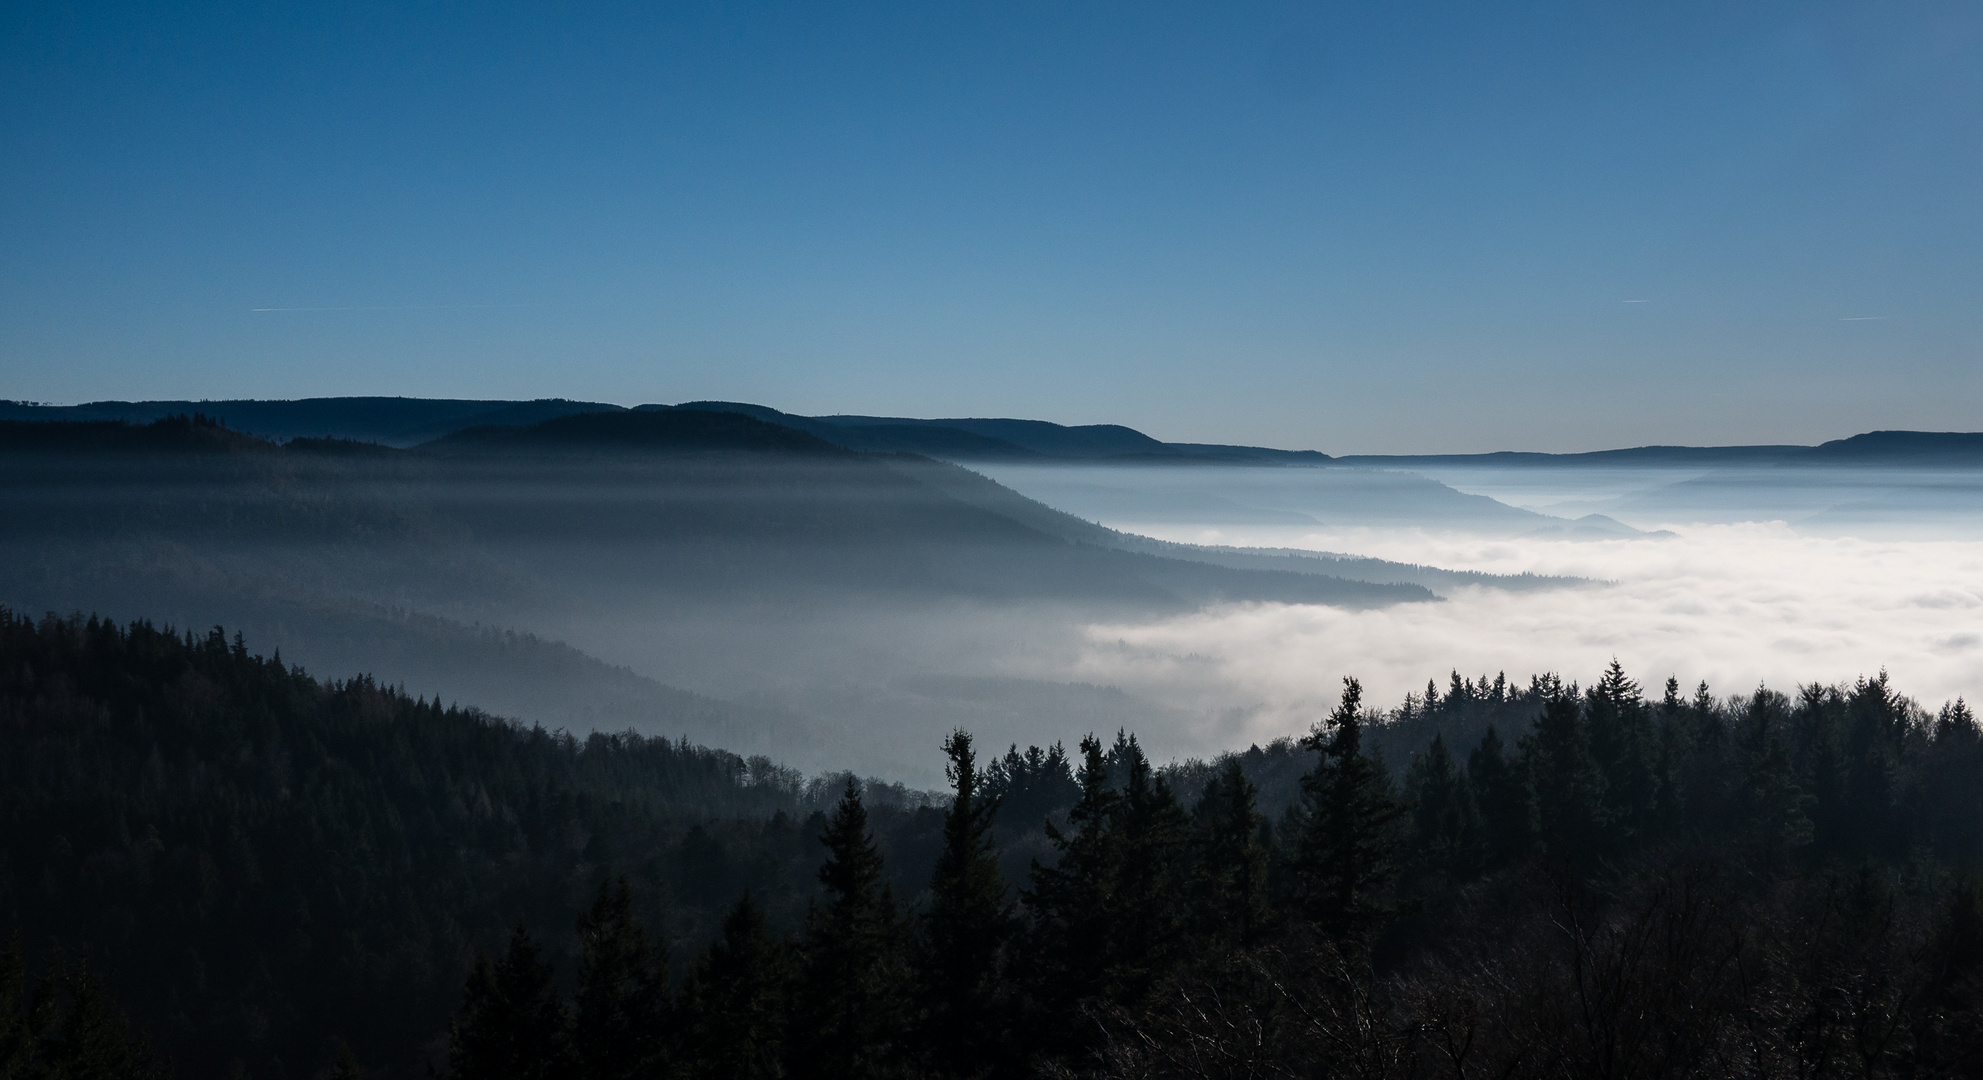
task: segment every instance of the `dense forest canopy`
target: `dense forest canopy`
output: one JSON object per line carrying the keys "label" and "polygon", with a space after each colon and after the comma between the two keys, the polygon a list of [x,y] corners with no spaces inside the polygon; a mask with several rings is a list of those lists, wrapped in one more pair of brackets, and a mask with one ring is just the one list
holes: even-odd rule
{"label": "dense forest canopy", "polygon": [[983,754],[963,732],[946,741],[952,793],[941,799],[847,776],[806,779],[767,760],[635,736],[574,738],[407,696],[364,679],[326,684],[224,635],[8,614],[0,619],[0,911],[21,942],[0,974],[0,1057],[79,1075],[75,1060],[163,1058],[182,1075],[421,1075],[429,1062],[451,1076],[1278,1075],[1956,1075],[1983,1050],[1983,897],[1973,876],[1983,855],[1983,734],[1962,701],[1925,711],[1881,677],[1723,698],[1670,681],[1651,696],[1615,665],[1592,684],[1455,677],[1384,713],[1365,707],[1352,680],[1341,706],[1305,736],[1213,760],[1155,767],[1131,734]]}

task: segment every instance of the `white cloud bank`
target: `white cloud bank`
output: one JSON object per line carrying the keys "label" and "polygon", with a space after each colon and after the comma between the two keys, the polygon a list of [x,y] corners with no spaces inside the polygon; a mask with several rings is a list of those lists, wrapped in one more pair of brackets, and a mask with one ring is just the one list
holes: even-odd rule
{"label": "white cloud bank", "polygon": [[1254,531],[1125,523],[1120,526],[1181,541],[1304,547],[1496,573],[1567,574],[1609,581],[1606,586],[1535,593],[1466,588],[1445,601],[1364,611],[1277,604],[1227,606],[1153,623],[1089,626],[1084,648],[1059,677],[1115,685],[1213,718],[1185,744],[1228,746],[1302,730],[1335,701],[1343,674],[1362,679],[1367,699],[1386,706],[1454,669],[1471,676],[1505,670],[1513,680],[1551,669],[1587,684],[1614,655],[1653,692],[1672,673],[1689,689],[1704,678],[1719,695],[1751,690],[1760,682],[1788,691],[1801,682],[1846,680],[1886,668],[1901,689],[1932,709],[1947,698],[1983,696],[1983,542],[1838,539],[1799,535],[1781,524],[1691,525],[1667,540],[1577,541],[1473,538],[1412,531],[1356,530],[1297,534],[1283,527]]}

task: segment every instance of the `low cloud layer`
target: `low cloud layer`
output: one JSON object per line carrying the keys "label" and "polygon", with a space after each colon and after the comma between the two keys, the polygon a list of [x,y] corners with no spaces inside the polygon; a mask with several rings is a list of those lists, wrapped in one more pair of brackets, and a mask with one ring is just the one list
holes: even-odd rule
{"label": "low cloud layer", "polygon": [[1175,540],[1307,547],[1490,572],[1566,574],[1604,580],[1601,586],[1535,593],[1466,588],[1445,601],[1366,611],[1274,604],[1228,606],[1152,623],[1089,626],[1085,645],[1065,677],[1115,685],[1213,717],[1184,743],[1228,745],[1302,730],[1335,702],[1343,674],[1357,675],[1371,700],[1387,706],[1454,669],[1468,676],[1505,671],[1514,679],[1549,670],[1587,683],[1614,655],[1653,692],[1672,673],[1690,690],[1701,679],[1719,694],[1851,678],[1886,668],[1904,691],[1932,708],[1946,699],[1983,692],[1983,541],[1890,542],[1801,536],[1780,524],[1694,525],[1665,540],[1588,541],[1483,539],[1409,531],[1361,531],[1293,534],[1289,531],[1144,526]]}

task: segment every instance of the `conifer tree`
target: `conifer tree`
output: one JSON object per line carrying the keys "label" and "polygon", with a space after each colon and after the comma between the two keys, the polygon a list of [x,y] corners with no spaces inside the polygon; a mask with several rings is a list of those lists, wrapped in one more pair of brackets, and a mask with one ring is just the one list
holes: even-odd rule
{"label": "conifer tree", "polygon": [[1846,699],[1845,762],[1844,774],[1846,843],[1853,854],[1870,855],[1885,849],[1892,838],[1899,782],[1898,763],[1909,727],[1908,702],[1892,688],[1883,669],[1875,679],[1858,678]]}
{"label": "conifer tree", "polygon": [[924,1042],[939,1069],[952,1076],[970,1076],[986,1069],[1002,1048],[996,1014],[1004,949],[1014,922],[991,833],[999,802],[985,793],[970,734],[959,729],[945,739],[946,773],[955,793],[944,819],[944,845],[932,876],[929,906],[924,918],[926,947],[921,966],[928,1013],[924,1026]]}
{"label": "conifer tree", "polygon": [[1489,725],[1481,742],[1469,755],[1467,771],[1470,789],[1474,792],[1482,821],[1487,857],[1491,865],[1504,865],[1528,858],[1539,830],[1534,785],[1527,758],[1519,756],[1511,760],[1496,729]]}
{"label": "conifer tree", "polygon": [[479,954],[463,992],[462,1005],[450,1028],[447,1077],[451,1080],[557,1080],[566,1074],[570,1018],[552,984],[552,971],[521,924],[513,931],[505,956],[497,962]]}
{"label": "conifer tree", "polygon": [[1466,775],[1456,769],[1441,735],[1436,734],[1426,750],[1415,756],[1405,786],[1412,805],[1413,854],[1424,868],[1454,878],[1465,877],[1479,866],[1481,839],[1476,802]]}
{"label": "conifer tree", "polygon": [[1814,830],[1805,809],[1808,799],[1797,784],[1792,760],[1782,732],[1786,703],[1781,695],[1759,688],[1750,700],[1742,722],[1741,743],[1744,780],[1741,807],[1748,822],[1754,844],[1766,864],[1810,843]]}
{"label": "conifer tree", "polygon": [[664,947],[650,936],[633,915],[631,889],[625,877],[603,883],[593,906],[577,923],[582,953],[572,1037],[573,1060],[577,1075],[593,1080],[643,1080],[663,1074],[665,1062],[668,1008]]}
{"label": "conifer tree", "polygon": [[722,934],[694,966],[686,980],[681,1001],[683,1045],[679,1071],[693,1080],[770,1080],[781,1075],[785,1017],[789,1002],[791,977],[789,947],[771,932],[761,911],[747,891],[724,919]]}
{"label": "conifer tree", "polygon": [[1082,793],[1067,813],[1065,829],[1048,820],[1044,829],[1058,856],[1051,867],[1032,861],[1029,887],[1021,895],[1032,916],[1033,931],[1025,953],[1027,981],[1033,998],[1043,1006],[1043,1025],[1053,1029],[1048,1041],[1068,1039],[1081,1001],[1110,994],[1116,987],[1110,963],[1112,952],[1110,941],[1120,852],[1110,832],[1121,796],[1109,787],[1107,765],[1100,742],[1091,734],[1079,743],[1082,763],[1076,777]]}
{"label": "conifer tree", "polygon": [[1639,683],[1627,677],[1615,656],[1598,682],[1588,691],[1584,722],[1590,753],[1602,776],[1602,800],[1614,842],[1636,840],[1652,827],[1659,793],[1649,718]]}
{"label": "conifer tree", "polygon": [[1112,844],[1117,848],[1114,896],[1106,929],[1113,996],[1120,1002],[1138,1002],[1154,982],[1174,966],[1181,957],[1186,912],[1182,903],[1183,867],[1187,837],[1187,820],[1166,780],[1156,775],[1133,735],[1119,753],[1123,777],[1121,799],[1116,803],[1110,829]]}
{"label": "conifer tree", "polygon": [[1233,758],[1208,782],[1192,812],[1196,853],[1192,893],[1195,931],[1202,938],[1238,945],[1251,944],[1263,927],[1267,879],[1267,852],[1261,841],[1263,818],[1256,809],[1257,788],[1244,774],[1239,759]]}
{"label": "conifer tree", "polygon": [[1300,780],[1306,820],[1294,858],[1300,913],[1337,942],[1354,948],[1361,945],[1393,914],[1391,887],[1395,874],[1399,823],[1408,811],[1392,794],[1388,777],[1361,748],[1361,687],[1355,678],[1345,678],[1343,697],[1338,707],[1303,740],[1303,745],[1321,754],[1316,766]]}
{"label": "conifer tree", "polygon": [[1602,854],[1608,825],[1603,794],[1603,776],[1591,752],[1582,709],[1574,691],[1551,695],[1522,747],[1534,777],[1541,842],[1546,855],[1554,861],[1581,868]]}
{"label": "conifer tree", "polygon": [[900,958],[894,899],[882,886],[882,858],[871,835],[858,784],[851,777],[821,839],[829,854],[818,875],[826,895],[809,910],[795,1030],[787,1045],[789,1073],[810,1080],[862,1080],[896,1074],[901,1056],[900,1038],[906,1010],[902,996],[907,975]]}

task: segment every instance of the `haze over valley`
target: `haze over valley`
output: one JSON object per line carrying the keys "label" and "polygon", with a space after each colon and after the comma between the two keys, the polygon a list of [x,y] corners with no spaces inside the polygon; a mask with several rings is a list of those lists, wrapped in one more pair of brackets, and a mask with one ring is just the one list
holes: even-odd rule
{"label": "haze over valley", "polygon": [[1983,5],[1972,3],[1197,3],[306,4],[13,0],[0,27],[0,1080],[1959,1080],[1983,1058]]}
{"label": "haze over valley", "polygon": [[[1633,460],[1334,459],[1239,447],[1172,447],[1125,428],[1072,429],[1020,421],[812,421],[748,405],[584,412],[579,404],[324,401],[20,410],[17,415],[148,415],[183,406],[249,416],[290,444],[185,421],[89,428],[103,446],[35,444],[38,422],[12,424],[7,483],[16,506],[3,599],[17,610],[87,610],[189,626],[226,625],[314,670],[358,672],[553,728],[640,731],[772,755],[806,769],[844,768],[934,785],[936,741],[961,725],[1002,746],[1131,727],[1162,756],[1206,756],[1301,733],[1334,703],[1341,674],[1355,672],[1378,700],[1395,701],[1449,674],[1589,673],[1616,657],[1634,671],[1731,692],[1884,669],[1929,703],[1972,693],[1982,674],[1983,549],[1962,527],[1983,515],[1983,472],[1962,445],[1951,460],[1808,465],[1739,460],[1776,447],[1686,467]],[[337,439],[389,431],[394,423],[428,438],[408,450]],[[950,450],[961,466],[899,449]],[[532,425],[469,423],[552,415]],[[286,416],[315,417],[307,437]]]}

